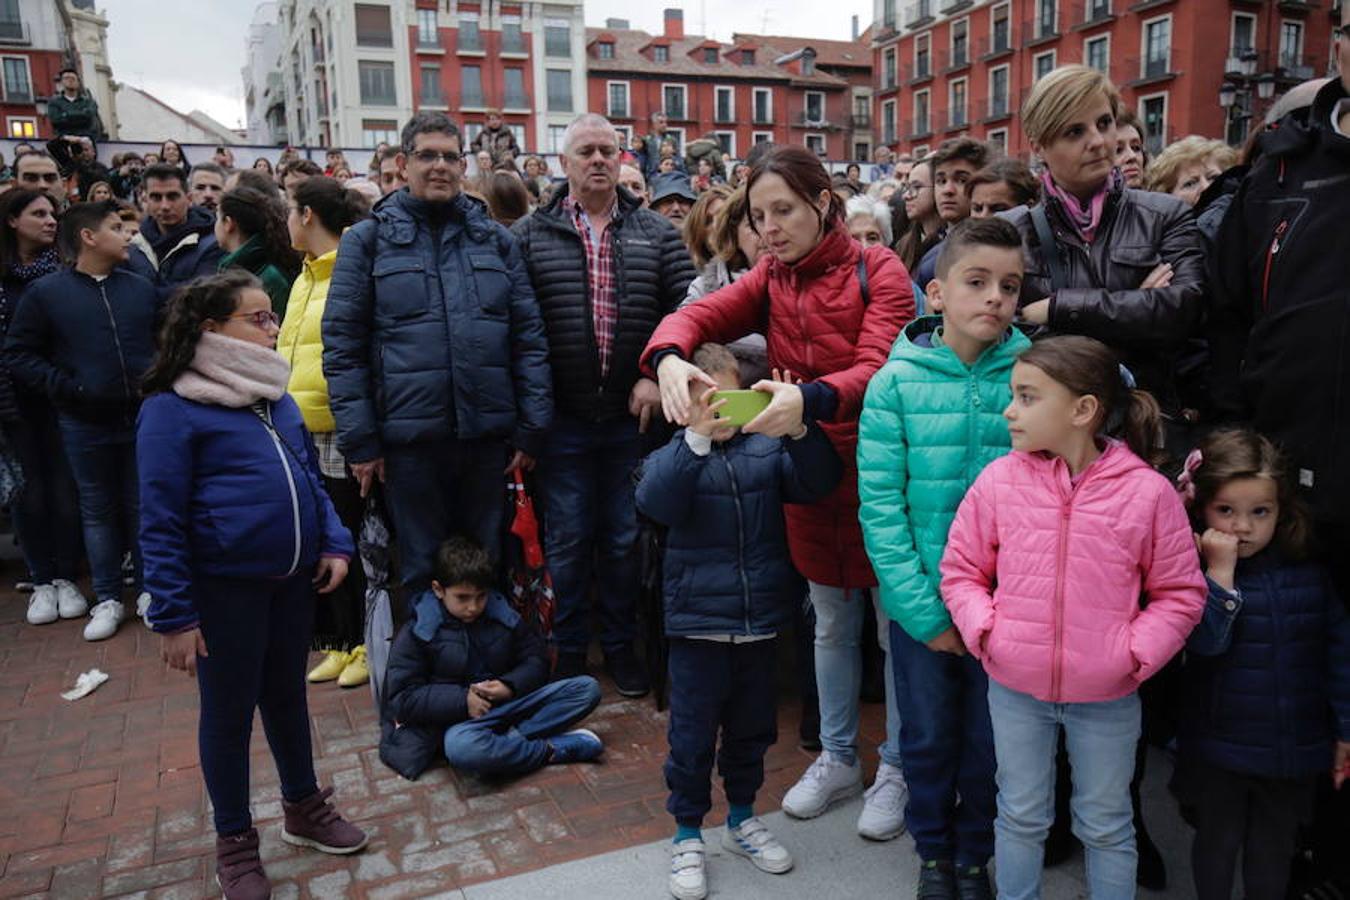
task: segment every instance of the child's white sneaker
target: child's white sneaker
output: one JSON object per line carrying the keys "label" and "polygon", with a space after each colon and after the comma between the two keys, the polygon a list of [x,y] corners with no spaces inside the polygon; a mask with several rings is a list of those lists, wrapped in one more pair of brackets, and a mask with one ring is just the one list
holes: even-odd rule
{"label": "child's white sneaker", "polygon": [[883,762],[878,768],[875,780],[865,793],[863,807],[857,823],[857,830],[862,837],[872,840],[883,841],[891,840],[904,832],[905,828],[904,814],[909,794],[908,786],[900,769]]}
{"label": "child's white sneaker", "polygon": [[88,601],[75,584],[65,579],[54,579],[52,585],[56,590],[60,617],[64,619],[78,618],[83,616],[89,611]]}
{"label": "child's white sneaker", "polygon": [[95,605],[90,614],[90,619],[85,627],[83,635],[86,641],[97,641],[109,638],[115,634],[123,619],[123,605],[120,601],[112,600],[106,600]]}
{"label": "child's white sneaker", "polygon": [[701,839],[691,838],[673,844],[669,885],[670,894],[678,900],[703,900],[707,895],[705,844]]}
{"label": "child's white sneaker", "polygon": [[782,874],[793,868],[793,860],[789,852],[772,834],[757,816],[744,820],[738,827],[727,826],[724,831],[722,845],[727,851],[748,858],[759,870],[773,874]]}
{"label": "child's white sneaker", "polygon": [[782,808],[788,815],[802,819],[813,818],[824,812],[832,803],[855,796],[863,790],[861,765],[856,761],[850,766],[828,751],[822,751],[817,758],[799,780],[788,792],[783,799]]}

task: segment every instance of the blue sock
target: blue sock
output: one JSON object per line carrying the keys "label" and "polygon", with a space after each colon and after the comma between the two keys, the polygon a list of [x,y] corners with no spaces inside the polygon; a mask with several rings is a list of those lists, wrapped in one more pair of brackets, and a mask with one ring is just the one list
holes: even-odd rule
{"label": "blue sock", "polygon": [[731,828],[736,828],[754,815],[752,805],[748,804],[744,805],[731,804],[726,824]]}
{"label": "blue sock", "polygon": [[695,839],[702,840],[701,829],[693,826],[677,825],[677,828],[674,840],[675,844],[686,840]]}

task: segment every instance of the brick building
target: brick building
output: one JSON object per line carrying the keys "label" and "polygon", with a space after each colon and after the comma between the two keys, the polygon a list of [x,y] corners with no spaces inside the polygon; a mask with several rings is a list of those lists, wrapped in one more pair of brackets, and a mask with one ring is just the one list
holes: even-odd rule
{"label": "brick building", "polygon": [[78,68],[99,103],[105,126],[115,135],[116,122],[111,113],[109,72],[100,80],[98,73],[83,65],[73,32],[72,11],[81,17],[81,35],[97,43],[101,33],[95,28],[85,35],[84,24],[100,22],[106,31],[106,21],[88,9],[90,3],[79,0],[10,0],[0,4],[0,116],[3,120],[3,138],[26,141],[53,137],[46,113],[46,99],[56,93],[59,71],[66,66]]}
{"label": "brick building", "polygon": [[[1331,53],[1330,33],[1340,0],[907,0],[875,0],[874,52],[875,112],[880,141],[898,150],[923,154],[948,138],[966,134],[1004,145],[1015,156],[1031,153],[1017,114],[1037,78],[1059,65],[1084,62],[1107,73],[1142,120],[1151,152],[1190,133],[1242,142],[1250,122],[1264,113],[1268,100],[1260,96],[1327,72]],[[1233,87],[1231,107],[1221,106],[1220,91],[1227,83]]]}
{"label": "brick building", "polygon": [[832,159],[847,158],[859,141],[872,142],[866,126],[855,128],[854,92],[870,95],[867,44],[737,33],[729,44],[684,33],[682,10],[666,9],[660,36],[629,28],[626,20],[609,20],[605,28],[587,28],[586,55],[590,109],[605,114],[625,137],[646,133],[651,112],[664,111],[679,145],[709,133],[716,134],[727,154],[740,159],[754,144],[766,141],[798,143]]}

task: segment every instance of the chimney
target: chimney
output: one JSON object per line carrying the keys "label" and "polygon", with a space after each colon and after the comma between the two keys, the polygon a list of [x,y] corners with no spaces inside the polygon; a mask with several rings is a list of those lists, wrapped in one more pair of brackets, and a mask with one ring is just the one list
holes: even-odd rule
{"label": "chimney", "polygon": [[678,8],[666,8],[664,12],[664,36],[671,40],[684,40],[683,10]]}
{"label": "chimney", "polygon": [[608,30],[631,30],[630,22],[628,19],[614,18],[607,18],[605,21],[605,28]]}
{"label": "chimney", "polygon": [[856,42],[860,38],[859,21],[859,16],[856,14],[852,16],[851,23],[852,40]]}

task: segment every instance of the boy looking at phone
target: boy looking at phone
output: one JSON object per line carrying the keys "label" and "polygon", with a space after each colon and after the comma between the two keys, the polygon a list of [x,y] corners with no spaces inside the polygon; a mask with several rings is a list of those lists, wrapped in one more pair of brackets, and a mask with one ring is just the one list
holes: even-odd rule
{"label": "boy looking at phone", "polygon": [[700,828],[711,806],[711,771],[716,754],[730,808],[722,847],[772,874],[787,872],[793,858],[753,814],[753,801],[764,779],[763,757],[776,738],[774,639],[802,598],[802,584],[788,557],[783,503],[812,503],[832,491],[844,469],[826,435],[813,423],[802,423],[785,439],[745,433],[720,415],[728,401],[715,397],[719,390],[733,391],[740,385],[737,359],[722,345],[704,344],[696,351],[692,363],[715,380],[720,388],[697,387],[689,426],[645,461],[635,495],[640,512],[669,528],[664,566],[665,628],[669,640],[670,713],[665,774],[670,794],[666,807],[677,823],[669,887],[676,899],[698,900],[706,895],[705,850]]}

